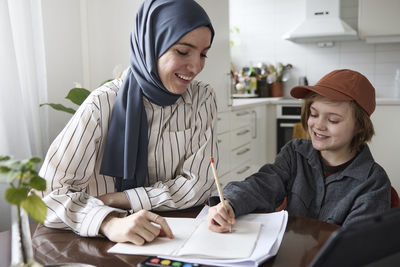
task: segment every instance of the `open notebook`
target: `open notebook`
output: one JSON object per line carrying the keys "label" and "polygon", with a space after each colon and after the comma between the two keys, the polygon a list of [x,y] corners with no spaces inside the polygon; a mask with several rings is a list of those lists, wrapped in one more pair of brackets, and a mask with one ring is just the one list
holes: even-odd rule
{"label": "open notebook", "polygon": [[261,224],[257,222],[240,221],[234,226],[232,234],[224,233],[216,233],[207,229],[207,224],[205,220],[196,221],[196,219],[188,218],[167,218],[166,219],[174,234],[175,239],[163,238],[158,238],[152,242],[142,246],[138,246],[128,243],[118,243],[107,252],[111,252],[142,255],[175,256],[185,256],[205,258],[246,258],[250,256],[256,243],[259,233]]}
{"label": "open notebook", "polygon": [[111,253],[115,253],[141,255],[153,255],[172,258],[184,261],[211,265],[230,266],[256,266],[261,262],[276,254],[283,237],[287,222],[287,212],[284,211],[266,214],[251,214],[239,217],[236,224],[234,225],[232,233],[215,233],[207,229],[205,218],[209,207],[205,207],[200,213],[196,219],[186,218],[166,218],[174,234],[175,238],[171,240],[167,238],[158,238],[154,241],[143,246],[138,246],[128,243],[118,243],[107,251]]}

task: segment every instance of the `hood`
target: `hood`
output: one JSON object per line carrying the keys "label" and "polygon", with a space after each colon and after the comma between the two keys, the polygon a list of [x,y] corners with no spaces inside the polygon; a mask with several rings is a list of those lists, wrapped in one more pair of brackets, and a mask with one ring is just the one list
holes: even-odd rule
{"label": "hood", "polygon": [[296,42],[318,42],[333,41],[354,40],[358,39],[357,32],[340,18],[340,0],[306,0],[306,19],[294,29],[283,36],[284,39]]}

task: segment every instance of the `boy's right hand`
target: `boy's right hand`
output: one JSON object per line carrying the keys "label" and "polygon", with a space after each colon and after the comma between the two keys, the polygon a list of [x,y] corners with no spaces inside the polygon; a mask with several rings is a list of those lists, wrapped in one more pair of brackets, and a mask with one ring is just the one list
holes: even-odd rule
{"label": "boy's right hand", "polygon": [[226,208],[227,209],[225,209],[221,202],[217,205],[209,208],[209,211],[207,216],[207,220],[208,228],[212,231],[221,233],[224,232],[229,232],[232,226],[236,223],[235,216],[233,209],[227,200],[224,200],[224,201]]}

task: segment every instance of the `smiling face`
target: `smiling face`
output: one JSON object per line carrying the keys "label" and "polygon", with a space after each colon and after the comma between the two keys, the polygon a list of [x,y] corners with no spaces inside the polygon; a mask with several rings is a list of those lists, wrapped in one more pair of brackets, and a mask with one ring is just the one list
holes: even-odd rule
{"label": "smiling face", "polygon": [[211,39],[211,30],[206,26],[197,28],[183,36],[180,40],[170,47],[158,60],[157,67],[159,76],[165,88],[169,91],[176,94],[182,94],[186,91],[189,84],[202,70],[205,64],[206,55],[210,47]]}
{"label": "smiling face", "polygon": [[312,141],[313,147],[321,152],[321,156],[325,159],[328,158],[343,159],[344,162],[352,158],[355,152],[351,150],[351,142],[356,132],[356,124],[353,107],[350,101],[333,101],[324,97],[316,97],[310,107],[310,114],[307,121],[308,131]]}

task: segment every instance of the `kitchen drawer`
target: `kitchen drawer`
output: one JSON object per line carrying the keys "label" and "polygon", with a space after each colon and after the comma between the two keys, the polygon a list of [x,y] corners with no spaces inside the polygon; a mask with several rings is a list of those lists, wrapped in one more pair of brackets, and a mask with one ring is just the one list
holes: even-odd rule
{"label": "kitchen drawer", "polygon": [[233,150],[232,149],[231,160],[231,166],[234,167],[238,166],[251,159],[252,151],[250,142],[249,144],[242,146]]}
{"label": "kitchen drawer", "polygon": [[223,189],[229,182],[237,181],[241,181],[248,177],[254,173],[254,169],[252,165],[251,166],[250,161],[249,161],[242,164],[235,169],[228,173],[219,177],[220,182]]}
{"label": "kitchen drawer", "polygon": [[219,155],[218,170],[218,175],[222,175],[226,173],[230,170],[230,157],[231,153],[230,140],[230,133],[228,132],[223,134],[219,134],[217,137]]}
{"label": "kitchen drawer", "polygon": [[248,177],[254,173],[255,173],[254,168],[254,166],[249,162],[251,161],[248,161],[243,164],[242,164],[233,170],[232,171],[232,178],[234,177],[235,180],[239,181],[243,180]]}
{"label": "kitchen drawer", "polygon": [[250,126],[246,126],[248,127],[245,127],[237,129],[231,131],[231,148],[234,149],[236,148],[244,145],[251,142],[252,134]]}
{"label": "kitchen drawer", "polygon": [[[222,189],[230,182],[233,181],[232,178],[231,172],[229,172],[225,174],[220,176],[219,177],[220,184]],[[218,194],[218,192],[216,186],[216,184],[214,187],[213,194]]]}
{"label": "kitchen drawer", "polygon": [[228,112],[217,113],[217,134],[227,132],[230,130],[231,118],[231,114],[232,113]]}
{"label": "kitchen drawer", "polygon": [[238,111],[234,111],[232,115],[231,128],[234,129],[244,127],[250,125],[252,117],[251,112],[250,110],[236,110]]}

